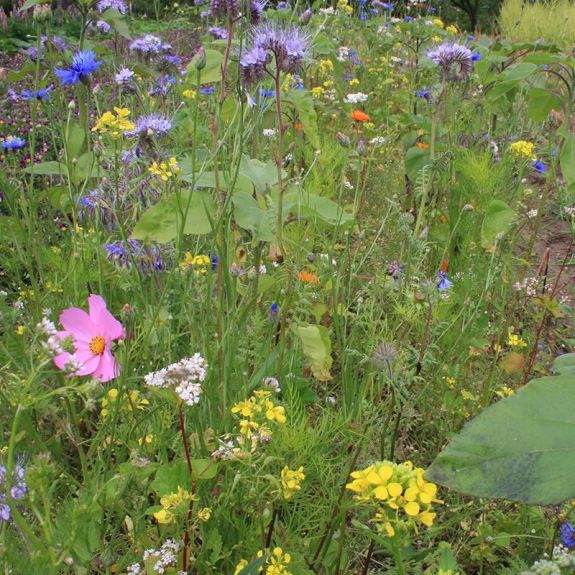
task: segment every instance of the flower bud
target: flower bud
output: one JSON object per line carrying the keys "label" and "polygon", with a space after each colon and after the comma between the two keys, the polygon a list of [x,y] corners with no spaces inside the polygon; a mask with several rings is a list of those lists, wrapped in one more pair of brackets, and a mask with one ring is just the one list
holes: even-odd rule
{"label": "flower bud", "polygon": [[32,17],[34,22],[42,22],[50,19],[52,14],[50,3],[47,4],[38,4],[33,8],[33,12]]}
{"label": "flower bud", "polygon": [[307,24],[310,20],[313,13],[312,9],[310,8],[309,8],[303,12],[300,16],[299,21],[300,24],[303,25]]}
{"label": "flower bud", "polygon": [[365,139],[361,138],[358,143],[357,148],[357,152],[359,156],[363,156],[367,155],[367,149],[365,143]]}
{"label": "flower bud", "polygon": [[350,140],[348,136],[341,132],[337,132],[336,137],[341,146],[348,148],[350,147]]}
{"label": "flower bud", "polygon": [[194,65],[196,69],[197,70],[201,70],[205,68],[206,64],[206,55],[204,47],[200,47],[198,51],[196,53],[193,59]]}

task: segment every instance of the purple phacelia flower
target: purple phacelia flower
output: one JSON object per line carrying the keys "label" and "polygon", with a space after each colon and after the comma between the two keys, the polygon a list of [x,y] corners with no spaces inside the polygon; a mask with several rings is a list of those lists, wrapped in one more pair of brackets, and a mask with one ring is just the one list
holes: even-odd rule
{"label": "purple phacelia flower", "polygon": [[161,38],[153,34],[147,34],[136,38],[130,43],[129,48],[132,51],[145,56],[153,56],[168,53],[172,48],[172,46]]}
{"label": "purple phacelia flower", "polygon": [[218,39],[227,39],[228,35],[228,33],[226,29],[221,27],[210,27],[208,31],[213,38]]}
{"label": "purple phacelia flower", "polygon": [[115,82],[116,84],[124,86],[129,85],[135,77],[135,73],[131,70],[123,66],[114,76]]}
{"label": "purple phacelia flower", "polygon": [[448,42],[428,51],[427,56],[439,67],[442,81],[461,81],[467,79],[471,74],[473,67],[473,55],[470,49],[463,45],[452,42]]}
{"label": "purple phacelia flower", "polygon": [[125,15],[127,12],[127,6],[123,0],[100,0],[96,5],[96,10],[101,13],[108,9],[113,9],[117,10],[120,14]]}
{"label": "purple phacelia flower", "polygon": [[123,267],[129,269],[135,264],[141,271],[155,271],[164,269],[164,262],[158,249],[153,246],[145,246],[137,240],[128,239],[126,243],[119,241],[112,242],[105,245],[105,249],[109,260],[115,262],[119,267]]}
{"label": "purple phacelia flower", "polygon": [[166,117],[159,114],[149,114],[138,119],[134,129],[125,133],[130,136],[138,136],[142,137],[161,136],[165,135],[172,129],[172,122]]}

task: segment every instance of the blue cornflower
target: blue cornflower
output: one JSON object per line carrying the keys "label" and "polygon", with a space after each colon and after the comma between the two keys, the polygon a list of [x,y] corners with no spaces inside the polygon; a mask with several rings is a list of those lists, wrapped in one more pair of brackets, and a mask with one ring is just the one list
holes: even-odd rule
{"label": "blue cornflower", "polygon": [[210,267],[211,271],[215,271],[217,268],[219,261],[219,259],[217,255],[216,254],[212,254],[211,257],[211,265]]}
{"label": "blue cornflower", "polygon": [[403,19],[408,22],[413,21],[413,17],[409,16],[407,16]]}
{"label": "blue cornflower", "polygon": [[431,102],[432,98],[432,93],[431,89],[426,87],[425,85],[421,90],[415,90],[415,96],[418,98],[424,99],[428,101],[429,102]]}
{"label": "blue cornflower", "polygon": [[440,270],[437,274],[439,281],[437,285],[437,289],[440,291],[444,291],[449,289],[453,284],[452,282],[447,279],[447,273]]}
{"label": "blue cornflower", "polygon": [[473,53],[471,57],[472,61],[475,62],[480,61],[481,59],[481,54],[479,53]]}
{"label": "blue cornflower", "polygon": [[260,89],[259,96],[260,94],[260,98],[271,98],[275,97],[275,90],[270,90]]}
{"label": "blue cornflower", "polygon": [[575,529],[572,523],[567,521],[561,525],[560,530],[560,534],[561,540],[564,545],[572,551],[575,547]]}
{"label": "blue cornflower", "polygon": [[270,307],[270,318],[271,320],[275,320],[277,318],[278,312],[278,306],[276,302],[273,302]]}
{"label": "blue cornflower", "polygon": [[200,94],[203,95],[214,95],[215,91],[214,87],[212,86],[207,86],[209,87],[201,88],[200,90]]}
{"label": "blue cornflower", "polygon": [[293,76],[293,81],[295,82],[295,86],[293,86],[296,90],[300,90],[304,89],[304,85],[303,81],[300,76],[301,75],[295,74]]}
{"label": "blue cornflower", "polygon": [[536,171],[540,173],[544,173],[548,171],[544,163],[539,161],[532,161],[531,165]]}
{"label": "blue cornflower", "polygon": [[15,136],[7,136],[4,140],[0,142],[0,146],[5,149],[9,149],[16,150],[23,148],[26,144],[26,139]]}
{"label": "blue cornflower", "polygon": [[431,14],[437,13],[436,12],[436,8],[432,6],[430,6],[427,8],[427,12]]}
{"label": "blue cornflower", "polygon": [[467,40],[471,42],[475,41],[476,38],[474,36],[470,35],[471,36],[468,36]]}
{"label": "blue cornflower", "polygon": [[55,75],[59,78],[62,85],[73,85],[86,80],[88,75],[96,71],[103,62],[101,61],[96,61],[96,55],[91,51],[79,51],[73,58],[71,67],[67,70],[55,69]]}
{"label": "blue cornflower", "polygon": [[48,88],[35,91],[26,89],[22,90],[21,95],[22,100],[26,101],[33,100],[43,100],[47,99],[52,88],[48,86]]}

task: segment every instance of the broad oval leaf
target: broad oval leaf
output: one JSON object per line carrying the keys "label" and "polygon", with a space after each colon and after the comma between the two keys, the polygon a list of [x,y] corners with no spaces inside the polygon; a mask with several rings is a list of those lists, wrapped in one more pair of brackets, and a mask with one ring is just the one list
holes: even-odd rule
{"label": "broad oval leaf", "polygon": [[481,229],[481,243],[484,248],[488,249],[492,248],[499,236],[505,234],[508,230],[516,216],[515,211],[509,207],[506,203],[500,200],[492,200],[487,206],[485,215]]}
{"label": "broad oval leaf", "polygon": [[532,504],[546,505],[557,504],[575,497],[575,484],[573,480],[575,473],[575,374],[567,366],[575,361],[575,354],[570,357],[563,356],[559,370],[561,375],[534,379],[515,394],[492,405],[468,423],[435,460],[426,474],[427,478],[456,491],[473,496],[501,498]]}
{"label": "broad oval leaf", "polygon": [[331,349],[331,342],[328,329],[324,326],[320,325],[297,326],[297,333],[302,344],[304,354],[316,379],[323,381],[328,381],[332,379],[330,369],[332,364]]}

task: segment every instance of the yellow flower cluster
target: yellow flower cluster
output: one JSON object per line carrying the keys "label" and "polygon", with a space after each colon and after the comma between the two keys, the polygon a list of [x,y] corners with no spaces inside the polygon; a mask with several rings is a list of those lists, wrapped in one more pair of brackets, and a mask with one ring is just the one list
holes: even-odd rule
{"label": "yellow flower cluster", "polygon": [[114,107],[115,114],[109,111],[105,112],[98,120],[92,130],[94,132],[98,132],[101,134],[105,134],[109,133],[114,139],[121,137],[126,132],[134,129],[135,125],[126,118],[130,115],[130,110],[126,108],[122,108]]}
{"label": "yellow flower cluster", "polygon": [[282,469],[280,478],[282,494],[286,500],[291,498],[297,491],[301,490],[301,482],[305,479],[304,468],[300,467],[295,470],[291,470],[287,465]]}
{"label": "yellow flower cluster", "polygon": [[178,491],[161,497],[160,502],[162,509],[154,513],[154,516],[158,523],[163,524],[168,524],[172,523],[177,515],[186,511],[188,507],[190,500],[196,500],[196,497],[179,486],[178,487]]}
{"label": "yellow flower cluster", "polygon": [[511,333],[508,334],[507,345],[510,347],[523,348],[527,347],[527,343],[519,336],[515,334]]}
{"label": "yellow flower cluster", "polygon": [[316,86],[318,87],[314,87],[311,89],[311,93],[314,98],[319,98],[324,94],[325,90],[325,88],[321,86]]}
{"label": "yellow flower cluster", "polygon": [[452,34],[458,34],[459,32],[458,28],[455,25],[451,24],[445,28],[446,32]]}
{"label": "yellow flower cluster", "polygon": [[534,143],[520,140],[515,142],[510,145],[510,150],[513,155],[517,158],[522,158],[535,161],[536,157],[534,153]]}
{"label": "yellow flower cluster", "polygon": [[406,530],[411,527],[417,529],[417,523],[422,524],[428,527],[432,526],[436,514],[432,512],[432,503],[443,503],[436,498],[437,488],[435,484],[425,481],[423,468],[415,468],[409,461],[398,464],[382,460],[362,470],[356,471],[351,474],[353,481],[347,484],[346,488],[354,492],[356,500],[363,502],[375,503],[378,507],[374,520],[378,530],[392,538],[398,529]]}
{"label": "yellow flower cluster", "polygon": [[112,406],[119,402],[117,409],[120,411],[129,411],[142,410],[150,403],[147,399],[139,397],[139,391],[124,391],[119,399],[120,392],[115,388],[111,388],[107,393],[105,398],[101,400],[101,417],[107,417],[110,413]]}
{"label": "yellow flower cluster", "polygon": [[442,28],[444,27],[444,25],[443,21],[439,18],[433,18],[432,21],[434,25],[439,27]]}
{"label": "yellow flower cluster", "polygon": [[187,89],[182,92],[182,95],[186,98],[190,100],[195,100],[197,96],[197,94],[196,90],[191,89]]}
{"label": "yellow flower cluster", "polygon": [[236,404],[231,408],[231,412],[239,417],[240,434],[251,439],[255,432],[259,437],[270,437],[272,434],[269,424],[273,423],[281,425],[286,422],[285,410],[283,406],[277,405],[271,398],[273,392],[264,390],[256,390],[249,399],[240,402]]}
{"label": "yellow flower cluster", "polygon": [[325,76],[323,77],[330,75],[334,70],[334,66],[333,62],[329,59],[323,59],[319,61],[318,67],[320,75]]}
{"label": "yellow flower cluster", "polygon": [[[287,566],[291,561],[291,557],[288,553],[284,553],[280,547],[275,547],[270,556],[265,562],[264,567],[260,568],[260,572],[265,572],[266,575],[292,575]],[[248,560],[242,559],[236,566],[234,573],[234,575],[239,575],[248,564]],[[263,557],[264,551],[258,551],[257,558]]]}
{"label": "yellow flower cluster", "polygon": [[337,10],[339,11],[343,11],[344,13],[351,14],[353,13],[353,7],[348,4],[348,0],[338,0],[337,6]]}
{"label": "yellow flower cluster", "polygon": [[211,258],[207,255],[198,255],[194,256],[189,252],[185,252],[184,258],[180,264],[180,269],[184,271],[186,270],[193,269],[196,275],[205,274],[207,273],[211,266]]}
{"label": "yellow flower cluster", "polygon": [[168,162],[162,162],[159,164],[154,160],[152,164],[147,170],[154,175],[160,176],[163,181],[167,181],[171,177],[177,175],[181,170],[178,165],[177,158],[171,157]]}

